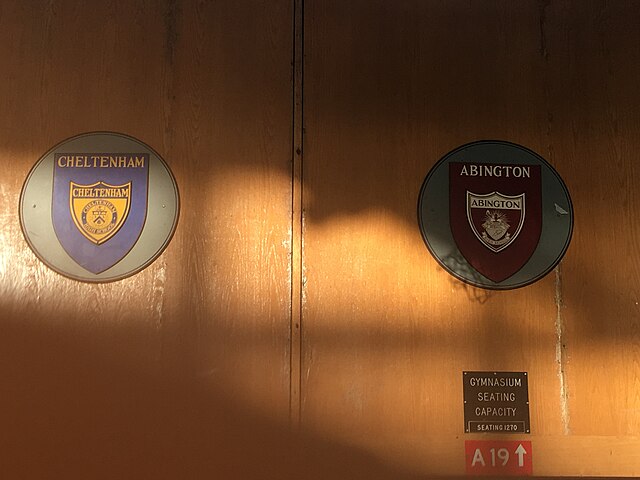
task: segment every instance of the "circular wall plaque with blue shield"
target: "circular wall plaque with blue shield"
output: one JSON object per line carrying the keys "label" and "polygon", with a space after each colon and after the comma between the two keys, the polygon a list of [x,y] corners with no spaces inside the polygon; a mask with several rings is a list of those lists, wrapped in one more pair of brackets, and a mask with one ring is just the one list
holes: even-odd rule
{"label": "circular wall plaque with blue shield", "polygon": [[562,258],[569,246],[573,227],[573,207],[567,188],[555,169],[540,156],[527,148],[504,141],[479,141],[462,146],[449,153],[436,163],[425,179],[420,192],[418,204],[418,217],[421,233],[429,250],[442,267],[455,277],[474,286],[490,289],[509,289],[521,287],[537,281],[553,269]]}
{"label": "circular wall plaque with blue shield", "polygon": [[176,228],[179,210],[179,198],[176,182],[167,164],[152,148],[137,139],[121,134],[106,132],[96,132],[79,135],[61,142],[42,156],[29,173],[22,190],[20,201],[20,216],[23,233],[30,247],[43,262],[58,273],[77,280],[88,282],[106,282],[118,280],[134,274],[143,269],[156,259],[168,244]]}

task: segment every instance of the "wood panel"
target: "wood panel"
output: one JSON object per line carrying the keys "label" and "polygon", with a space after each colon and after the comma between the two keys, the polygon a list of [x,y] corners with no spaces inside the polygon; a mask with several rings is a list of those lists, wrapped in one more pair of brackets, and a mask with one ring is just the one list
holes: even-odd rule
{"label": "wood panel", "polygon": [[550,127],[554,155],[565,173],[576,207],[576,222],[573,244],[563,267],[563,301],[562,316],[566,330],[566,349],[570,428],[571,433],[579,435],[638,435],[640,428],[640,312],[638,291],[640,287],[639,229],[638,224],[640,173],[637,164],[637,153],[640,146],[638,96],[637,86],[640,80],[640,12],[634,2],[588,2],[578,10],[572,8],[575,4],[565,3],[548,5],[546,23],[552,121]]}
{"label": "wood panel", "polygon": [[[278,439],[285,438],[289,408],[290,253],[291,71],[292,14],[290,2],[230,1],[205,2],[148,0],[92,2],[55,1],[7,1],[0,3],[0,56],[3,66],[0,81],[0,161],[2,165],[0,219],[0,464],[6,478],[209,478],[244,478],[262,469],[279,450]],[[65,279],[42,265],[29,249],[20,231],[17,209],[21,185],[32,165],[48,148],[70,136],[90,130],[114,130],[138,137],[160,152],[175,173],[183,205],[176,235],[164,254],[146,270],[126,280],[104,285],[89,285]],[[276,447],[264,450],[265,437]]]}
{"label": "wood panel", "polygon": [[528,289],[492,293],[463,286],[439,268],[421,240],[416,220],[416,205],[419,188],[431,166],[452,148],[472,140],[496,137],[516,141],[539,151],[546,142],[546,120],[537,6],[533,3],[510,9],[506,3],[431,2],[371,3],[312,2],[307,7],[305,91],[305,236],[306,300],[304,326],[307,377],[304,409],[308,423],[321,423],[321,408],[330,410],[343,429],[349,426],[385,436],[402,431],[456,433],[461,432],[461,371],[474,369],[529,370],[537,407],[532,413],[533,429],[550,434],[560,431],[555,358],[555,328],[554,279],[552,275]]}
{"label": "wood panel", "polygon": [[[638,306],[637,168],[640,13],[633,1],[546,2],[386,1],[270,1],[112,0],[89,5],[69,0],[0,2],[0,163],[6,168],[0,182],[0,463],[10,478],[349,478],[430,478],[464,474],[464,439],[494,438],[463,433],[461,370],[523,370],[529,372],[534,475],[640,476]],[[140,138],[161,153],[176,174],[183,205],[178,230],[167,251],[146,270],[128,279],[105,285],[88,285],[63,278],[41,265],[22,239],[17,214],[20,187],[33,163],[52,145],[72,135],[91,130],[115,130]],[[416,202],[422,180],[437,160],[456,146],[477,139],[503,139],[522,144],[545,156],[566,180],[577,208],[574,241],[560,269],[532,286],[509,292],[490,292],[462,285],[441,269],[425,248],[416,223]],[[292,434],[288,418],[299,419],[303,433]]]}
{"label": "wood panel", "polygon": [[[634,340],[638,311],[632,300],[637,278],[632,159],[637,115],[632,89],[637,75],[638,24],[633,2],[594,2],[576,16],[577,3],[565,2],[365,2],[309,1],[305,6],[304,266],[302,417],[305,428],[354,445],[423,474],[462,474],[463,468],[462,370],[529,371],[532,437],[543,454],[535,459],[534,473],[542,475],[637,475],[640,465],[628,452],[637,447],[637,344]],[[438,159],[460,144],[483,139],[503,139],[529,147],[553,163],[575,193],[577,216],[576,238],[563,267],[530,287],[508,292],[488,292],[463,285],[439,268],[422,243],[416,220],[416,201],[423,178]],[[625,187],[617,224],[610,228],[595,214],[585,220],[594,203],[617,191]],[[608,470],[610,451],[595,454],[589,439],[618,453],[621,468]],[[600,289],[587,271],[598,265],[612,277]],[[617,245],[629,263],[619,269],[606,245]],[[577,462],[562,462],[567,452],[576,455]],[[593,162],[600,165],[592,178],[587,169]],[[589,266],[595,248],[601,260]],[[417,439],[418,448],[398,439]],[[609,162],[620,168],[609,177]],[[439,453],[432,445],[451,445]],[[603,332],[606,326],[616,318],[615,326]],[[593,412],[602,397],[603,409]],[[620,441],[631,448],[619,450]]]}

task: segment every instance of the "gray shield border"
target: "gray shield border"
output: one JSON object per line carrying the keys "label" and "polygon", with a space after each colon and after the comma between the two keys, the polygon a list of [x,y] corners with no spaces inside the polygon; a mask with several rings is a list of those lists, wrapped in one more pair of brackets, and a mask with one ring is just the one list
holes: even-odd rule
{"label": "gray shield border", "polygon": [[[130,136],[120,133],[102,131],[84,133],[67,139],[54,146],[41,157],[30,171],[23,186],[20,198],[19,210],[21,227],[26,241],[39,259],[49,267],[64,276],[84,282],[101,283],[116,281],[134,275],[148,266],[160,255],[170,242],[176,229],[179,215],[179,193],[175,179],[168,166],[158,153],[146,144]],[[149,154],[149,180],[147,206],[147,217],[139,239],[125,257],[112,267],[99,274],[94,274],[81,267],[64,251],[55,234],[51,216],[53,188],[54,153],[78,153],[99,151],[117,153],[136,151]]]}

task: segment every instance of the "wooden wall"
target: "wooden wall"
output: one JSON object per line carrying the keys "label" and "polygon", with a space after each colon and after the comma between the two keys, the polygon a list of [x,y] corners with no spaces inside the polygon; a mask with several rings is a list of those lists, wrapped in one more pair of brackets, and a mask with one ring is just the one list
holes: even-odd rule
{"label": "wooden wall", "polygon": [[[463,434],[461,370],[528,371],[532,435],[534,475],[544,476],[640,476],[640,266],[638,220],[640,173],[635,160],[640,147],[640,10],[634,1],[402,1],[114,0],[103,2],[12,0],[0,2],[0,193],[0,469],[7,478],[41,479],[104,478],[420,478],[464,474],[464,440],[502,437]],[[164,254],[142,273],[118,282],[94,286],[66,279],[42,265],[24,242],[17,213],[20,189],[31,167],[49,147],[75,134],[98,130],[120,131],[148,143],[163,156],[176,176],[182,201],[178,231]],[[416,204],[421,182],[438,159],[458,145],[483,138],[517,142],[543,155],[567,182],[575,207],[574,239],[560,267],[540,281],[520,290],[493,292],[466,286],[443,271],[424,246],[416,222]]]}
{"label": "wooden wall", "polygon": [[[0,315],[3,319],[0,340],[0,467],[7,478],[215,478],[241,478],[254,469],[250,458],[258,455],[262,432],[278,438],[289,417],[289,363],[291,179],[291,92],[292,6],[287,2],[201,2],[123,1],[101,2],[55,1],[11,1],[0,4],[2,76],[0,81],[2,190]],[[97,130],[119,131],[137,137],[159,151],[177,177],[182,205],[177,231],[167,251],[146,270],[126,280],[103,285],[87,285],[60,277],[35,259],[22,238],[17,215],[18,198],[22,182],[36,159],[54,144],[76,133]]]}
{"label": "wooden wall", "polygon": [[[460,449],[463,427],[460,371],[467,370],[529,371],[534,473],[540,475],[640,475],[640,371],[638,285],[638,175],[635,155],[640,146],[637,83],[640,78],[640,11],[633,2],[390,2],[382,1],[306,2],[304,201],[306,207],[304,245],[305,285],[302,412],[305,423],[364,446],[393,461],[399,458],[419,472],[440,473],[462,472]],[[445,273],[426,252],[416,225],[415,203],[424,176],[437,160],[456,146],[479,139],[506,139],[526,146],[546,157],[565,179],[574,200],[576,220],[573,243],[560,267],[538,283],[515,291],[489,292],[463,285]]]}

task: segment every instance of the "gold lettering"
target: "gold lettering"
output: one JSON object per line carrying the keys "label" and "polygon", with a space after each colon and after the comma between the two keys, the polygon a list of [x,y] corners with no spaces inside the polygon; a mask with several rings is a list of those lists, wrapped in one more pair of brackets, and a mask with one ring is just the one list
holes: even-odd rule
{"label": "gold lettering", "polygon": [[103,155],[105,154],[89,154],[75,155],[66,154],[57,156],[56,161],[57,168],[145,168],[146,154],[139,155],[135,154]]}

